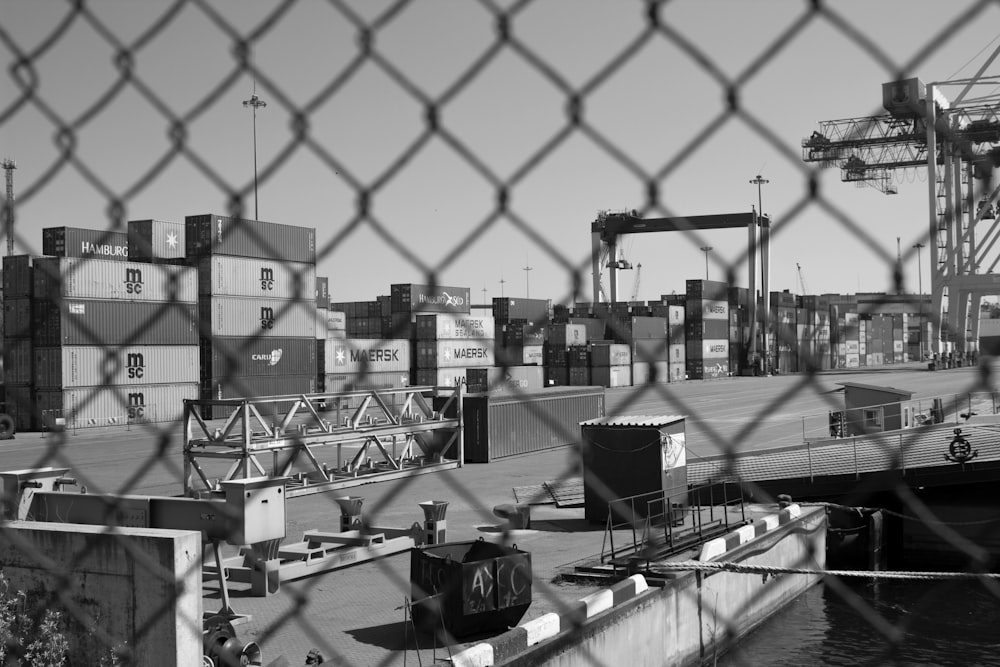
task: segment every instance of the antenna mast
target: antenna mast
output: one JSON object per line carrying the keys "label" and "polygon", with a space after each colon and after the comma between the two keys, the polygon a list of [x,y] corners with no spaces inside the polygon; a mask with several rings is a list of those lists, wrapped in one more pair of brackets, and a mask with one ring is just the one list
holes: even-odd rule
{"label": "antenna mast", "polygon": [[5,218],[5,230],[7,237],[7,256],[12,256],[14,253],[14,241],[13,234],[14,212],[13,170],[17,168],[14,160],[8,159],[2,160],[2,167],[5,171],[6,181],[6,197],[3,210],[3,218]]}

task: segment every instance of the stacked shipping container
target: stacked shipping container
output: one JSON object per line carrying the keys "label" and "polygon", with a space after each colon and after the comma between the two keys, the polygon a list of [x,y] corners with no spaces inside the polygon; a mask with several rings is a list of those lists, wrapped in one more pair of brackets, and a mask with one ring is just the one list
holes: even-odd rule
{"label": "stacked shipping container", "polygon": [[728,293],[728,284],[715,281],[701,280],[687,280],[687,289],[685,337],[687,353],[686,357],[688,378],[699,379],[726,377],[729,373],[729,347],[730,325]]}
{"label": "stacked shipping container", "polygon": [[13,419],[17,430],[29,430],[37,427],[38,416],[34,406],[31,332],[32,328],[33,264],[36,258],[28,255],[4,256],[2,263],[3,313],[3,375],[5,390],[5,410]]}

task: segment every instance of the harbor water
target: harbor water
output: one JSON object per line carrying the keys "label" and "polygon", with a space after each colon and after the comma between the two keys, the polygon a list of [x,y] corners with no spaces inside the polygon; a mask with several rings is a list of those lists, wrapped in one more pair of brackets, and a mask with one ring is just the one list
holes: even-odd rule
{"label": "harbor water", "polygon": [[972,581],[896,580],[873,583],[860,579],[842,580],[849,595],[843,596],[831,585],[821,584],[804,593],[716,662],[721,667],[764,666],[768,667],[833,666],[933,666],[960,665],[964,667],[1000,665],[1000,580]]}

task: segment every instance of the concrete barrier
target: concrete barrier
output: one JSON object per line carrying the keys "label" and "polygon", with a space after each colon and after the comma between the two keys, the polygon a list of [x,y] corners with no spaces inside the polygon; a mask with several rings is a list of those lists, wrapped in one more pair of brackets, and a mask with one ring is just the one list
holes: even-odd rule
{"label": "concrete barrier", "polygon": [[[111,635],[115,643],[127,645],[135,664],[153,667],[202,664],[202,546],[200,532],[138,528],[117,528],[112,534],[106,526],[13,521],[2,524],[4,539],[0,540],[0,567],[12,591],[22,591],[41,600],[52,600],[50,607],[63,610],[70,627],[82,630],[88,623]],[[73,664],[100,664],[111,648],[92,637],[68,635]]]}

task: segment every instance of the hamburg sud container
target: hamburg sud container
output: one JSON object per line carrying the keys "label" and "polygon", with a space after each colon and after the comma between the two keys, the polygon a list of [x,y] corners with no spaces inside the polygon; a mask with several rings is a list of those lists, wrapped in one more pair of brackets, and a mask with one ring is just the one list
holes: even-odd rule
{"label": "hamburg sud container", "polygon": [[111,299],[127,301],[174,302],[193,304],[197,302],[197,274],[192,267],[123,261],[52,257],[39,259],[35,262],[34,277],[35,299]]}
{"label": "hamburg sud container", "polygon": [[104,386],[62,389],[37,389],[34,394],[42,425],[51,425],[56,417],[64,418],[67,427],[79,428],[138,423],[152,423],[176,421],[182,418],[185,400],[198,398],[198,383],[172,383],[168,384],[148,384],[140,386]]}
{"label": "hamburg sud container", "polygon": [[483,341],[488,340],[492,341],[495,337],[495,319],[491,316],[485,316],[458,314],[429,314],[416,316],[416,331],[417,339],[424,341],[472,339]]}
{"label": "hamburg sud container", "polygon": [[[211,255],[229,255],[315,264],[316,256],[316,229],[232,217],[215,214],[185,216],[185,241],[187,258]],[[313,287],[307,283],[311,295]]]}
{"label": "hamburg sud container", "polygon": [[194,304],[92,299],[66,299],[59,302],[41,300],[35,301],[32,316],[34,345],[42,347],[65,345],[197,345],[199,328],[198,319],[198,306]]}
{"label": "hamburg sud container", "polygon": [[[585,516],[590,522],[606,522],[610,513],[615,524],[645,518],[647,508],[660,513],[687,504],[687,485],[685,419],[681,416],[614,416],[588,420],[580,424],[580,441],[583,469]],[[635,503],[613,503],[614,500],[644,496]],[[635,509],[636,516],[632,516],[630,507]]]}
{"label": "hamburg sud container", "polygon": [[204,335],[218,336],[273,337],[283,338],[306,337],[315,340],[316,313],[313,300],[280,299],[257,297],[212,296],[199,299],[199,309]]}
{"label": "hamburg sud container", "polygon": [[198,347],[193,345],[163,345],[159,346],[80,346],[34,347],[34,384],[39,388],[61,387],[65,389],[109,385],[181,384],[198,382]]}
{"label": "hamburg sud container", "polygon": [[352,374],[389,372],[409,374],[411,367],[411,342],[403,339],[327,339],[325,343],[325,362],[324,373],[329,374]]}
{"label": "hamburg sud container", "polygon": [[216,336],[211,338],[202,338],[200,344],[200,357],[201,379],[205,380],[233,375],[268,376],[318,374],[316,339],[267,337],[257,338]]}
{"label": "hamburg sud container", "polygon": [[454,368],[477,366],[495,366],[495,358],[492,339],[463,339],[461,340],[440,340],[434,341],[418,340],[415,344],[417,369]]}
{"label": "hamburg sud container", "polygon": [[128,260],[128,234],[124,231],[97,230],[69,227],[43,228],[42,239],[42,251],[44,255],[115,260],[124,261]]}
{"label": "hamburg sud container", "polygon": [[465,287],[438,286],[415,284],[392,284],[390,291],[390,308],[392,313],[405,312],[409,313],[428,312],[455,313],[469,313],[471,305],[470,300],[471,288]]}
{"label": "hamburg sud container", "polygon": [[181,222],[150,220],[129,221],[127,233],[128,257],[129,261],[152,262],[185,262],[186,240],[185,224]]}
{"label": "hamburg sud container", "polygon": [[223,255],[214,255],[197,259],[198,292],[202,296],[264,297],[274,299],[286,299],[309,300],[315,309],[315,264],[302,262],[280,261],[250,257],[242,257]]}

